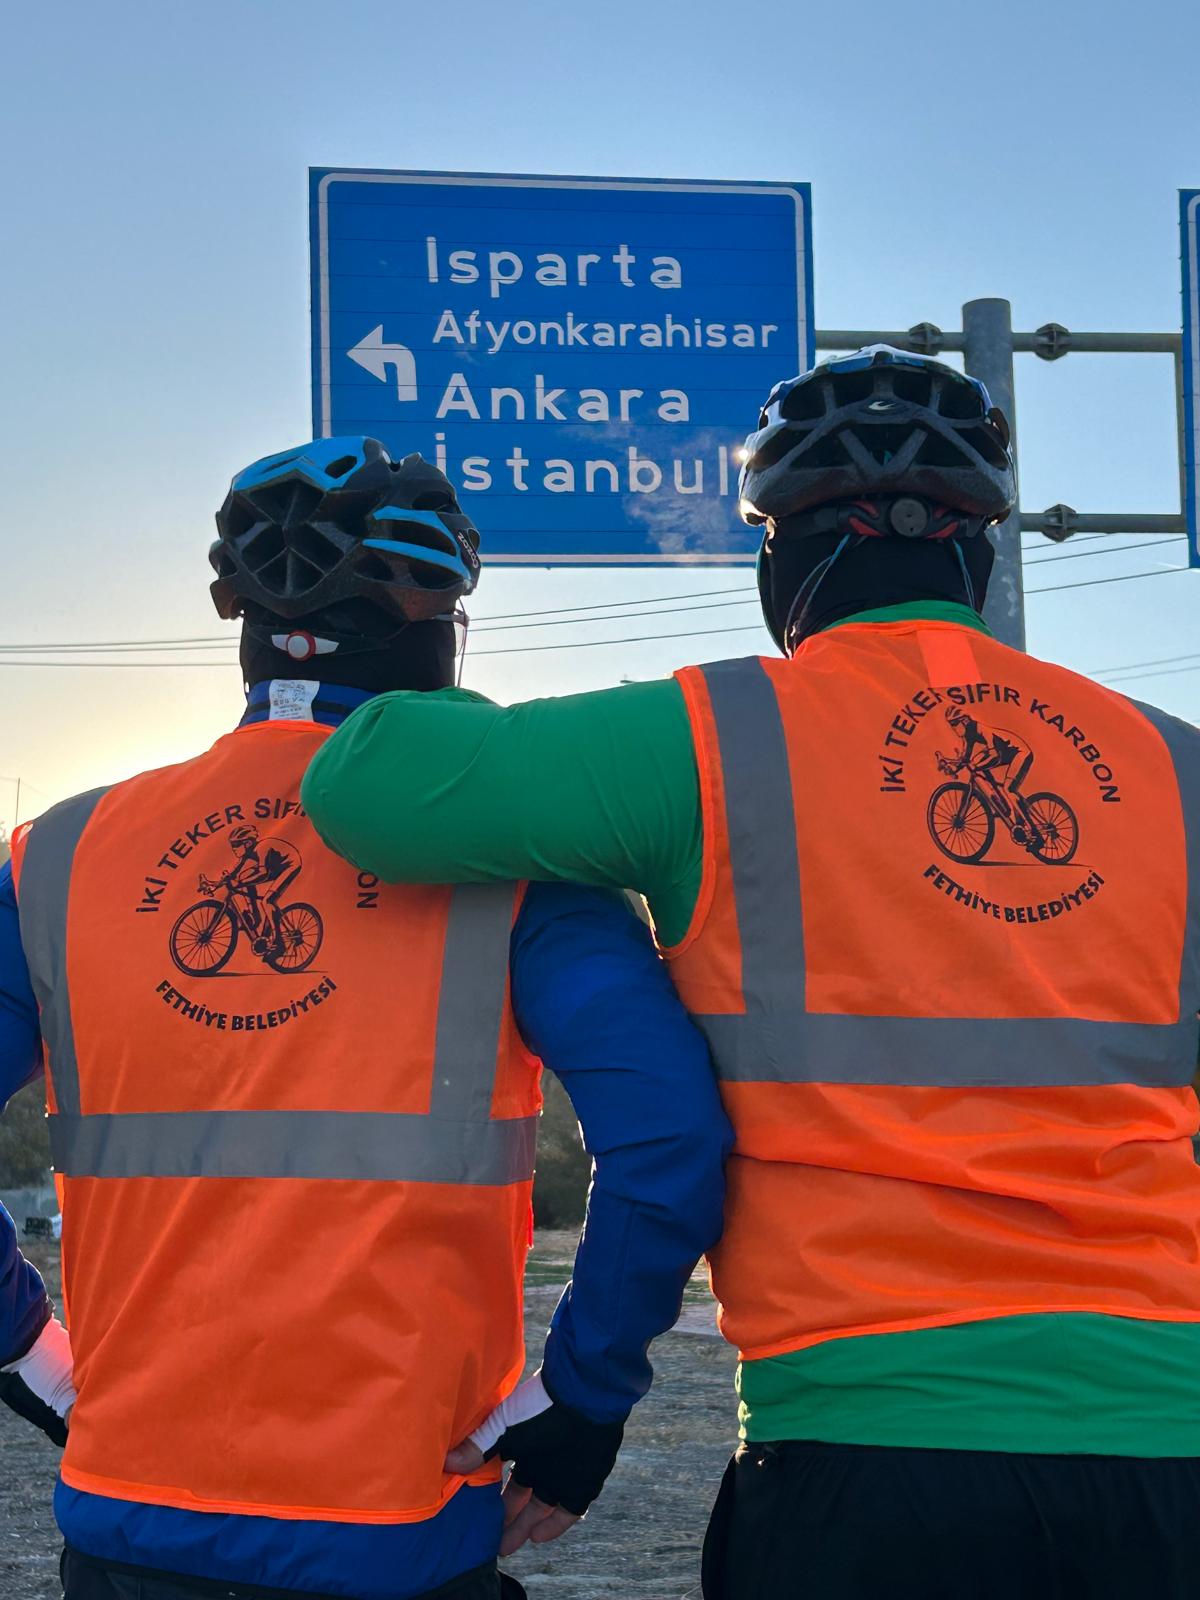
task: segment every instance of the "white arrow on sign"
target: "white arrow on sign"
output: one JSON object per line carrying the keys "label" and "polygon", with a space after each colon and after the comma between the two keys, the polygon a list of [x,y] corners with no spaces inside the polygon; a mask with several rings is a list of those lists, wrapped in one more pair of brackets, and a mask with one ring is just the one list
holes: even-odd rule
{"label": "white arrow on sign", "polygon": [[404,344],[384,342],[384,328],[380,323],[355,346],[346,352],[350,358],[381,381],[387,382],[387,367],[392,366],[395,370],[398,402],[417,400],[416,366],[413,354]]}

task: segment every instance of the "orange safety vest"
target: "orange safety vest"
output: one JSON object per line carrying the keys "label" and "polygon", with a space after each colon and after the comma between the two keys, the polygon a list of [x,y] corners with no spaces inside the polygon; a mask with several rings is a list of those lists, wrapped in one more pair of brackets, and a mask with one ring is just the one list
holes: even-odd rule
{"label": "orange safety vest", "polygon": [[[433,1516],[464,1481],[442,1473],[443,1459],[519,1381],[523,1367],[522,1274],[531,1232],[531,1187],[540,1069],[517,1033],[508,995],[508,947],[520,893],[514,886],[388,888],[323,847],[299,803],[300,780],[327,729],[310,722],[269,722],[236,730],[199,758],[66,801],[37,820],[15,844],[21,935],[42,1015],[53,1157],[62,1190],[64,1280],[79,1393],[61,1474],[74,1489],[193,1510],[365,1523],[414,1522]],[[259,838],[231,847],[232,832],[251,823]]]}
{"label": "orange safety vest", "polygon": [[[705,855],[702,890],[691,929],[668,957],[678,990],[709,1039],[738,1142],[728,1170],[727,1225],[712,1264],[724,1331],[748,1359],[780,1355],[833,1338],[962,1323],[1020,1313],[1085,1311],[1181,1322],[1200,1321],[1200,1173],[1192,1154],[1200,999],[1200,731],[957,624],[845,624],[809,640],[791,661],[749,659],[681,671],[701,778]],[[1012,775],[987,765],[1008,732],[1033,752]]]}

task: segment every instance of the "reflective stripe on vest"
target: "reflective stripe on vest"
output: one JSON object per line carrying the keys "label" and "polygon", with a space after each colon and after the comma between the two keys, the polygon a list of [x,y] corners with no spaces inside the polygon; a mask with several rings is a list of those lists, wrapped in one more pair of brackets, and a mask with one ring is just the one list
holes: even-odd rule
{"label": "reflective stripe on vest", "polygon": [[1175,769],[1183,807],[1187,860],[1188,888],[1186,929],[1180,980],[1180,1017],[1191,1021],[1200,1010],[1200,733],[1193,727],[1151,705],[1142,702],[1131,701],[1160,733],[1168,749]]}
{"label": "reflective stripe on vest", "polygon": [[25,846],[19,912],[21,935],[35,997],[40,1008],[42,1033],[52,1052],[53,1084],[58,1111],[68,1116],[80,1113],[80,1087],[66,968],[67,954],[66,927],[71,875],[76,847],[98,803],[110,790],[103,786],[66,801],[48,811],[29,832]]}
{"label": "reflective stripe on vest", "polygon": [[745,1013],[695,1016],[709,1041],[721,1077],[727,1081],[774,1083],[840,1083],[919,1086],[1056,1086],[1100,1083],[1175,1086],[1188,1084],[1195,1070],[1200,983],[1200,733],[1154,708],[1137,705],[1167,744],[1180,789],[1187,845],[1187,917],[1177,1022],[1163,1025],[1056,1018],[924,1018],[813,1013],[804,1007],[806,965],[794,802],[783,721],[774,688],[758,658],[702,666],[716,727],[725,792],[726,818],[742,967]]}
{"label": "reflective stripe on vest", "polygon": [[433,1081],[429,1114],[279,1110],[158,1112],[87,1115],[81,1109],[79,1074],[67,974],[67,928],[72,864],[79,841],[107,789],[101,788],[62,803],[41,817],[28,835],[20,880],[19,908],[22,937],[49,1055],[56,1110],[48,1120],[55,1169],[66,1178],[285,1178],[430,1182],[472,1185],[506,1185],[532,1179],[537,1119],[490,1117],[506,998],[513,891],[511,884],[458,886],[451,895],[440,988]]}

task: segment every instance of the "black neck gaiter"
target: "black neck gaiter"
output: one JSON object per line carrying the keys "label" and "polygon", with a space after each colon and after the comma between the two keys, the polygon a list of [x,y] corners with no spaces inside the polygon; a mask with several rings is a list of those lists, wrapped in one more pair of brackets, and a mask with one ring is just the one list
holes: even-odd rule
{"label": "black neck gaiter", "polygon": [[[396,690],[429,691],[454,686],[457,677],[456,638],[454,626],[443,619],[410,624],[384,646],[345,653],[335,651],[298,662],[262,638],[256,629],[244,628],[239,651],[246,686],[276,679],[299,679],[352,687],[375,693]],[[294,631],[298,624],[279,622],[279,633]]]}
{"label": "black neck gaiter", "polygon": [[[995,553],[990,541],[981,533],[962,541],[920,541],[898,538],[852,539],[822,577],[815,578],[816,569],[836,551],[843,535],[834,533],[787,539],[785,526],[776,525],[769,574],[771,604],[782,630],[805,581],[814,578],[794,611],[795,618],[804,617],[796,642],[856,613],[894,605],[935,600],[957,602],[982,612]],[[969,592],[963,569],[964,563],[971,587]]]}

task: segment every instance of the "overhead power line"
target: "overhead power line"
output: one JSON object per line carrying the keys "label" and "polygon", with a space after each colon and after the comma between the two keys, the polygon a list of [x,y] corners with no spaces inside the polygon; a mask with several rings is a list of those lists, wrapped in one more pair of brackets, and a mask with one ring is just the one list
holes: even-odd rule
{"label": "overhead power line", "polygon": [[581,626],[613,620],[625,621],[648,616],[670,616],[705,610],[739,607],[757,603],[758,597],[756,589],[752,598],[718,601],[702,604],[643,611],[627,611],[617,616],[575,617],[562,617],[549,621],[534,621],[506,623],[489,626],[479,626],[472,622],[471,635],[485,634],[493,632],[564,626]]}
{"label": "overhead power line", "polygon": [[[0,656],[19,654],[40,655],[56,652],[76,654],[134,654],[150,651],[170,651],[228,649],[237,645],[236,637],[218,640],[167,640],[156,642],[109,641],[86,644],[66,643],[51,645],[0,645]],[[649,616],[669,616],[707,610],[744,606],[757,603],[756,590],[753,598],[727,600],[642,611],[635,610],[612,614],[582,617],[558,617],[551,620],[502,623],[491,626],[471,625],[471,636],[493,632],[596,624],[608,621],[622,621]]]}
{"label": "overhead power line", "polygon": [[[1068,560],[1103,557],[1123,553],[1139,552],[1159,545],[1174,544],[1187,535],[1173,535],[1144,542],[1113,546],[1109,548],[1094,550],[1070,551],[1055,555],[1043,556],[1035,560],[1027,560],[1023,563],[1026,568],[1038,565]],[[1101,538],[1108,538],[1112,536],[1100,535]]]}
{"label": "overhead power line", "polygon": [[[617,612],[612,620],[620,620],[623,615],[635,615],[628,608],[646,605],[669,605],[678,600],[707,599],[719,604],[747,603],[719,598],[726,596],[757,596],[757,586],[743,586],[739,588],[691,591],[680,595],[645,597],[623,601],[600,602],[580,607],[560,607],[504,614],[487,614],[472,621],[472,630],[474,634],[503,630],[489,628],[488,623],[507,623],[527,618],[552,617],[567,621],[577,620],[573,614],[585,612]],[[125,639],[84,642],[74,641],[55,641],[42,643],[0,644],[0,656],[16,654],[45,654],[53,651],[88,652],[131,652],[166,649],[236,647],[238,635],[230,633],[219,636],[201,636],[135,640]],[[579,621],[604,621],[605,617],[578,617]],[[680,611],[705,609],[700,607],[672,607]],[[531,624],[531,626],[552,626],[558,623]]]}
{"label": "overhead power line", "polygon": [[1089,676],[1100,677],[1115,673],[1141,669],[1154,666],[1171,665],[1180,662],[1191,661],[1200,659],[1200,652],[1191,652],[1168,658],[1156,658],[1152,660],[1138,662],[1090,670]]}
{"label": "overhead power line", "polygon": [[762,622],[741,626],[674,633],[627,637],[605,640],[571,641],[546,645],[507,647],[490,650],[468,652],[468,660],[474,660],[486,656],[510,654],[519,654],[562,649],[583,649],[602,646],[687,638],[700,638],[721,634],[755,632],[765,631]]}
{"label": "overhead power line", "polygon": [[0,655],[32,653],[45,653],[54,651],[79,652],[196,649],[238,646],[238,635],[233,634],[218,638],[171,638],[156,640],[117,640],[82,642],[76,641],[63,641],[40,643],[0,644]]}
{"label": "overhead power line", "polygon": [[[520,654],[563,649],[579,649],[683,638],[700,638],[720,634],[762,631],[763,624],[756,622],[751,624],[726,628],[707,629],[600,640],[568,641],[545,645],[500,647],[495,649],[469,652],[469,659],[508,654]],[[0,666],[21,667],[127,669],[160,669],[186,667],[237,667],[237,660],[217,661],[212,660],[200,661],[139,662],[125,661],[20,661],[0,657]]]}
{"label": "overhead power line", "polygon": [[1189,571],[1188,567],[1174,567],[1164,566],[1149,571],[1131,574],[1120,575],[1025,590],[1026,596],[1036,594],[1059,593],[1069,590],[1106,584],[1132,581],[1148,577],[1175,574]]}
{"label": "overhead power line", "polygon": [[524,619],[529,617],[565,615],[577,612],[616,609],[638,605],[650,605],[685,599],[716,598],[735,595],[754,595],[758,593],[756,585],[745,585],[734,588],[690,591],[680,595],[644,597],[624,601],[600,602],[578,607],[555,607],[537,611],[528,611],[506,614],[490,614],[477,618],[473,624]]}
{"label": "overhead power line", "polygon": [[1155,669],[1144,672],[1131,673],[1107,679],[1107,683],[1111,686],[1118,686],[1124,683],[1131,682],[1146,678],[1155,678],[1193,672],[1200,671],[1200,661],[1190,666],[1182,666],[1165,669]]}
{"label": "overhead power line", "polygon": [[239,664],[236,658],[221,661],[213,660],[192,661],[188,660],[164,661],[93,661],[74,659],[57,661],[47,660],[23,660],[11,658],[0,658],[0,668],[6,667],[21,668],[97,669],[120,670],[156,669],[162,671],[171,669],[216,667],[225,668],[236,668]]}

